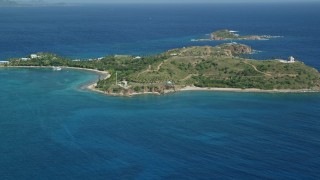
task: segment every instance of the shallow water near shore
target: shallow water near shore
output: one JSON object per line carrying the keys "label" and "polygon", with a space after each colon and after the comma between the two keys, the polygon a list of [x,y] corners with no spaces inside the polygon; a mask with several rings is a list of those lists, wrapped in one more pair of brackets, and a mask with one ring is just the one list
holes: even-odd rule
{"label": "shallow water near shore", "polygon": [[2,69],[0,71],[0,155],[0,176],[5,179],[56,179],[62,177],[66,179],[165,179],[235,178],[246,179],[250,178],[295,179],[318,179],[320,139],[320,93],[291,94],[200,92],[184,92],[160,96],[148,95],[129,98],[121,97],[111,97],[78,88],[99,76],[90,72],[71,70],[64,70],[57,72],[47,69]]}

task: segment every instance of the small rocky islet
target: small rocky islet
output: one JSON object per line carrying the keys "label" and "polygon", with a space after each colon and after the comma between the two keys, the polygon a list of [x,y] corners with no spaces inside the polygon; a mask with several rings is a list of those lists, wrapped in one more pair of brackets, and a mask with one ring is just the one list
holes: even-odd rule
{"label": "small rocky islet", "polygon": [[223,30],[218,30],[211,33],[210,32],[210,37],[201,39],[194,39],[191,41],[220,41],[227,40],[231,41],[242,40],[268,40],[274,38],[278,38],[282,36],[261,35],[243,35],[237,34],[237,31],[227,30],[229,29],[225,29]]}

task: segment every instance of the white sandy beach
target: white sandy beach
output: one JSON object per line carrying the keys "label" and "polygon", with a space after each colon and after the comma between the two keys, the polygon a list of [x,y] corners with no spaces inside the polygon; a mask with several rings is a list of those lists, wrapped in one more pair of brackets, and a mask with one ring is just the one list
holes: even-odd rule
{"label": "white sandy beach", "polygon": [[[66,69],[81,70],[93,72],[103,75],[108,76],[109,74],[109,72],[105,71],[101,71],[94,69],[81,68],[77,67],[71,67],[61,66],[62,69]],[[5,67],[1,67],[4,68],[52,68],[52,66],[7,66]]]}
{"label": "white sandy beach", "polygon": [[204,88],[192,86],[187,86],[183,88],[178,91],[213,91],[230,92],[252,92],[269,93],[294,93],[311,92],[318,92],[318,91],[307,89],[296,89],[298,90],[290,89],[280,89],[266,90],[254,88],[243,89],[239,88]]}

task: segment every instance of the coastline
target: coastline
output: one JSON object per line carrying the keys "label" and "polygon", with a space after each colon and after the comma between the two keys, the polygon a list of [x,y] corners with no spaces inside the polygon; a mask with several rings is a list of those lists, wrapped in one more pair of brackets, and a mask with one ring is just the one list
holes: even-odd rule
{"label": "coastline", "polygon": [[[87,71],[92,72],[98,74],[102,76],[101,78],[104,79],[106,79],[110,77],[111,76],[108,71],[101,71],[94,69],[81,68],[77,67],[73,67],[61,66],[61,68],[65,69],[78,70],[83,71]],[[97,85],[96,81],[98,80],[94,80],[83,87],[85,88],[83,89],[87,89],[92,91],[101,93],[106,94],[105,92],[97,89],[94,87]],[[52,66],[9,66],[3,67],[5,66],[0,66],[0,68],[52,68]]]}
{"label": "coastline", "polygon": [[166,94],[183,92],[192,91],[201,91],[222,92],[228,92],[249,93],[319,93],[320,91],[320,90],[304,89],[280,89],[266,90],[254,88],[245,89],[237,88],[210,88],[204,87],[206,88],[191,86],[187,86],[180,89],[178,89],[174,91],[170,90],[171,91],[166,91],[162,94],[158,92],[135,92],[130,94],[116,93],[108,93],[95,88],[96,84],[92,84],[87,87],[87,88],[92,91],[100,93],[111,96],[125,96],[130,97],[140,95],[145,95],[149,94],[156,95],[166,95]]}
{"label": "coastline", "polygon": [[[153,95],[161,95],[160,93],[156,92],[135,92],[130,94],[116,93],[109,93],[105,91],[100,90],[94,87],[98,84],[95,83],[93,84],[89,84],[91,85],[86,86],[86,89],[91,90],[91,91],[99,93],[110,96],[121,96],[130,97],[140,95],[148,95],[146,94]],[[167,94],[166,92],[165,94]]]}
{"label": "coastline", "polygon": [[279,89],[267,90],[255,88],[242,89],[240,88],[210,88],[204,87],[206,88],[191,86],[187,86],[177,91],[208,91],[227,92],[244,92],[251,93],[249,92],[256,93],[305,93],[316,92],[320,92],[320,90],[304,89]]}
{"label": "coastline", "polygon": [[[104,77],[106,78],[109,74],[109,72],[107,71],[101,71],[94,69],[90,69],[84,68],[74,67],[62,66],[60,67],[66,69],[81,70],[88,71],[97,73],[98,74],[106,76]],[[0,66],[0,68],[52,68],[52,66]]]}
{"label": "coastline", "polygon": [[[97,84],[97,80],[93,80],[94,83],[90,83],[84,87],[84,88],[94,92],[100,93],[111,96],[125,96],[129,97],[139,95],[148,95],[146,94],[159,95],[179,92],[194,91],[203,91],[224,92],[230,92],[251,93],[319,93],[320,89],[316,90],[310,89],[279,89],[267,90],[255,88],[242,89],[240,88],[223,88],[205,87],[187,86],[174,90],[170,90],[163,92],[165,93],[153,92],[134,92],[129,94],[117,93],[109,93],[95,88]],[[103,76],[102,78],[105,79],[110,78],[111,74],[107,71],[101,71],[94,69],[90,69],[74,67],[67,67],[63,66],[60,68],[68,69],[86,71],[88,71],[99,74]],[[8,66],[6,67],[0,67],[1,68],[53,68],[50,66]]]}

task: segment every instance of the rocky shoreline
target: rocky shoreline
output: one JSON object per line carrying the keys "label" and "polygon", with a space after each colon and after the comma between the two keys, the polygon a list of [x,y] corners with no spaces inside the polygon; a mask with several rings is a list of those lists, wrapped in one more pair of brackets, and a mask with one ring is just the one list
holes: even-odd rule
{"label": "rocky shoreline", "polygon": [[201,91],[222,92],[228,92],[249,93],[319,93],[320,89],[316,90],[317,89],[278,89],[268,90],[253,88],[244,89],[238,88],[225,88],[205,87],[187,86],[179,88],[178,88],[174,90],[168,90],[161,93],[159,92],[133,92],[123,93],[125,92],[117,93],[111,93],[97,89],[96,84],[92,84],[86,87],[88,89],[95,92],[100,93],[111,96],[119,96],[130,97],[138,95],[145,95],[149,94],[154,95],[164,95],[174,93],[190,91]]}

